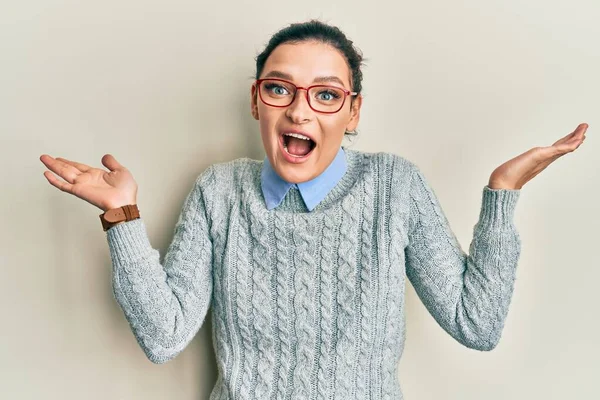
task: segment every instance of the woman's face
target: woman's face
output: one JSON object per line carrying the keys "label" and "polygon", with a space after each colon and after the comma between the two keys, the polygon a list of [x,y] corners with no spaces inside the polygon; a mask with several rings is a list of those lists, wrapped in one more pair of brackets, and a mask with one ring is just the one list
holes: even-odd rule
{"label": "woman's face", "polygon": [[[259,121],[261,136],[269,162],[280,177],[289,183],[299,183],[311,180],[321,174],[331,163],[339,150],[346,130],[353,131],[358,123],[362,97],[357,95],[351,106],[352,97],[348,96],[341,110],[337,113],[329,114],[320,113],[312,110],[307,102],[305,90],[298,90],[292,103],[287,107],[274,107],[264,104],[258,96],[258,88],[254,82],[251,88],[251,109],[253,117]],[[280,78],[293,82],[296,86],[305,87],[315,84],[331,85],[351,90],[350,79],[350,70],[342,53],[330,45],[313,41],[306,41],[296,44],[282,44],[275,48],[266,61],[260,78]],[[286,145],[292,153],[296,143],[303,144],[307,141],[291,143],[296,140],[282,135],[291,131],[302,132],[314,141],[313,148],[306,157],[294,157],[287,152]],[[327,76],[326,80],[320,79]]]}

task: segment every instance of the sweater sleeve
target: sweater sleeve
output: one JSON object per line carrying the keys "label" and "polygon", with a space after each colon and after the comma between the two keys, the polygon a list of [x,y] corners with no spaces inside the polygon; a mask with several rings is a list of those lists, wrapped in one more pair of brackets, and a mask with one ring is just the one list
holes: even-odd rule
{"label": "sweater sleeve", "polygon": [[409,243],[405,250],[407,275],[416,292],[430,313],[441,327],[460,343],[470,348],[485,351],[492,350],[499,342],[512,297],[521,245],[520,237],[513,222],[515,207],[520,194],[519,190],[483,188],[482,204],[478,221],[474,227],[468,256],[462,249],[453,232],[434,192],[418,167],[414,165],[409,195],[410,205]]}
{"label": "sweater sleeve", "polygon": [[178,355],[191,341],[202,325],[208,310],[213,288],[212,269],[212,244],[209,234],[209,222],[205,208],[203,187],[210,178],[210,167],[196,179],[184,203],[174,230],[174,236],[165,255],[163,265],[159,259],[159,252],[151,246],[143,219],[138,219],[119,224],[107,230],[107,237],[113,269],[113,293],[125,316],[137,341],[148,358],[155,363],[164,363]]}

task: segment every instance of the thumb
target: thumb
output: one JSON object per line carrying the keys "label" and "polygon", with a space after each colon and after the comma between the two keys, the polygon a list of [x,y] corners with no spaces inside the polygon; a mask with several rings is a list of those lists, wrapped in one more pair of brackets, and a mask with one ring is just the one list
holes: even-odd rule
{"label": "thumb", "polygon": [[111,154],[105,154],[102,158],[101,160],[103,165],[109,169],[111,171],[123,169],[127,169],[119,163]]}

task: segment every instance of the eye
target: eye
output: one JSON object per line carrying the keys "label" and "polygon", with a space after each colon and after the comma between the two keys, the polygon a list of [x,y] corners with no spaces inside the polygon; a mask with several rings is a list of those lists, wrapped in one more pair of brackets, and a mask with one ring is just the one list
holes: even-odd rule
{"label": "eye", "polygon": [[287,89],[283,86],[275,83],[266,83],[264,87],[268,91],[272,92],[277,95],[283,95],[288,93]]}
{"label": "eye", "polygon": [[[324,90],[318,93],[319,101],[320,100],[329,101],[341,98],[339,94],[332,90]],[[319,97],[320,96],[324,96],[323,97]]]}

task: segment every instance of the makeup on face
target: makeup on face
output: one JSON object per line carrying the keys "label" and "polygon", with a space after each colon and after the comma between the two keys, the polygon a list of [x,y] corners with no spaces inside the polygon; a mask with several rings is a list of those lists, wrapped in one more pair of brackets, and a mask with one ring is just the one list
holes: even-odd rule
{"label": "makeup on face", "polygon": [[[288,97],[288,101],[280,101],[281,107],[266,104],[257,92],[256,100],[261,136],[267,157],[276,173],[287,182],[298,183],[311,180],[323,172],[332,162],[339,150],[350,119],[350,96],[346,97],[338,111],[333,113],[316,112],[308,103],[306,88],[312,85],[321,85],[334,86],[345,91],[350,90],[350,70],[342,53],[330,45],[317,42],[303,42],[296,44],[283,44],[278,46],[267,59],[261,79],[268,78],[276,78],[286,80],[299,87],[293,98]],[[334,101],[337,91],[324,89],[311,92],[311,103],[322,100],[323,105],[327,101]],[[265,100],[277,104],[276,96],[289,96],[288,86],[293,91],[293,86],[286,85],[284,81],[281,87],[277,85],[269,86],[271,97]],[[260,91],[258,86],[255,90]]]}

